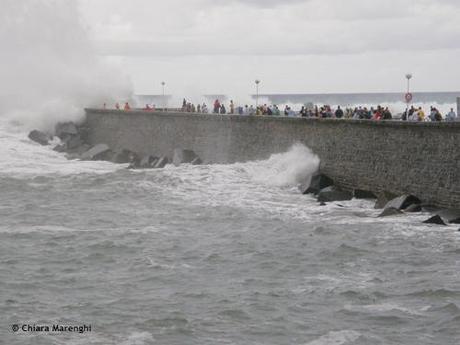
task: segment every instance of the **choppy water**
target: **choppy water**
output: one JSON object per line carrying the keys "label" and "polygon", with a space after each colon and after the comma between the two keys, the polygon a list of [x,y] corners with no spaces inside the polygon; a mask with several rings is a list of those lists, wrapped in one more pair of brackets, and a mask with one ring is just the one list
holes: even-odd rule
{"label": "choppy water", "polygon": [[[382,344],[458,344],[460,340],[460,234],[455,227],[439,227],[420,224],[426,215],[377,219],[372,202],[356,200],[320,207],[312,197],[299,195],[291,180],[301,163],[295,152],[274,156],[269,161],[229,165],[167,167],[161,170],[133,171],[109,163],[68,161],[58,154],[28,141],[24,133],[0,130],[0,344],[304,344],[313,345]],[[54,334],[12,333],[10,326],[17,324],[92,324],[92,332],[83,334]]]}

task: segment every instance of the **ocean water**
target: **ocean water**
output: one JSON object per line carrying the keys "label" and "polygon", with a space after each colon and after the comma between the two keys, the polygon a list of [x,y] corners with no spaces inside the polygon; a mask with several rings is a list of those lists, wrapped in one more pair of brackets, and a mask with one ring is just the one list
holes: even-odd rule
{"label": "ocean water", "polygon": [[[356,200],[319,206],[313,197],[300,195],[296,188],[297,180],[307,177],[318,161],[305,147],[297,146],[285,153],[272,156],[269,160],[241,164],[168,167],[164,169],[131,171],[126,166],[102,162],[67,161],[62,155],[28,140],[26,132],[0,124],[0,344],[22,344],[110,344],[131,345],[154,344],[297,344],[302,345],[395,344],[459,344],[460,337],[460,234],[455,226],[441,227],[421,224],[427,213],[379,219],[371,201]],[[91,324],[92,332],[55,334],[12,332],[13,324],[55,324]]]}

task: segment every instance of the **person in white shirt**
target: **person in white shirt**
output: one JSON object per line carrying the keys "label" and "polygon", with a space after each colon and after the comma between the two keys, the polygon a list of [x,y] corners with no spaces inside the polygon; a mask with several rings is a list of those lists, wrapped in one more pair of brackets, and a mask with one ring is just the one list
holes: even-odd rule
{"label": "person in white shirt", "polygon": [[458,120],[457,116],[453,109],[454,108],[451,108],[449,113],[446,116],[446,121],[449,121],[450,122]]}

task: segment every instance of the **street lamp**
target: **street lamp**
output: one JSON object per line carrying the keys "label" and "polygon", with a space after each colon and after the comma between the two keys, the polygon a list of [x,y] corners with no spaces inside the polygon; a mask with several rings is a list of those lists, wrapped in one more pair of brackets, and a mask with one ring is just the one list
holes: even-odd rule
{"label": "street lamp", "polygon": [[410,91],[410,79],[412,79],[412,77],[413,77],[411,73],[407,73],[409,74],[406,74],[407,84],[407,93],[411,92]]}
{"label": "street lamp", "polygon": [[409,105],[412,99],[412,95],[410,93],[410,80],[411,80],[413,76],[411,73],[407,73],[405,77],[406,77],[407,81],[407,92],[405,97],[407,105],[406,108],[406,120],[409,120],[408,115],[409,117]]}
{"label": "street lamp", "polygon": [[163,111],[166,111],[166,106],[165,91],[165,82],[163,81],[161,82],[162,88],[163,104]]}
{"label": "street lamp", "polygon": [[256,86],[256,111],[258,107],[259,88],[259,85],[261,81],[257,79],[255,80]]}

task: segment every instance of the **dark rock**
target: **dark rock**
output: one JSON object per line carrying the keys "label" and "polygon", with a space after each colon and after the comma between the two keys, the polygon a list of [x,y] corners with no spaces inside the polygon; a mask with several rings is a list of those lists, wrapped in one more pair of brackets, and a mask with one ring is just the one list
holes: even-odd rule
{"label": "dark rock", "polygon": [[387,203],[398,196],[394,194],[386,191],[378,194],[376,203],[374,207],[376,209],[380,209],[384,208]]}
{"label": "dark rock", "polygon": [[115,154],[113,160],[114,163],[122,164],[131,163],[139,161],[140,163],[140,159],[137,153],[127,149],[123,149],[122,151]]}
{"label": "dark rock", "polygon": [[399,215],[403,214],[403,212],[398,209],[391,207],[387,208],[385,208],[381,214],[377,217],[385,217]]}
{"label": "dark rock", "polygon": [[61,153],[66,151],[66,145],[64,144],[60,144],[56,146],[53,149],[54,151],[59,152]]}
{"label": "dark rock", "polygon": [[403,211],[410,213],[421,212],[422,210],[422,206],[418,204],[413,204],[409,206]]}
{"label": "dark rock", "polygon": [[156,163],[158,159],[159,158],[149,155],[148,155],[143,157],[139,164],[141,168],[153,168],[155,162]]}
{"label": "dark rock", "polygon": [[81,146],[73,150],[68,151],[67,155],[65,156],[69,159],[81,159],[81,155],[87,151],[91,148],[91,146],[87,144],[82,144]]}
{"label": "dark rock", "polygon": [[324,202],[320,202],[319,206],[325,206],[328,205]]}
{"label": "dark rock", "polygon": [[81,159],[86,160],[105,160],[111,155],[111,151],[109,147],[105,144],[97,144],[90,149],[85,152],[81,155]]}
{"label": "dark rock", "polygon": [[435,214],[441,217],[445,223],[454,224],[460,224],[460,212],[459,210],[451,209],[447,209],[439,211]]}
{"label": "dark rock", "polygon": [[169,159],[168,158],[163,156],[162,158],[161,156],[153,167],[154,168],[163,168],[169,163]]}
{"label": "dark rock", "polygon": [[330,178],[327,176],[323,174],[316,174],[312,176],[311,181],[307,184],[303,184],[299,186],[299,190],[300,190],[302,194],[317,194],[323,189],[334,185],[334,181]]}
{"label": "dark rock", "polygon": [[395,208],[399,210],[403,210],[413,204],[417,204],[420,205],[421,203],[420,199],[412,195],[403,195],[401,196],[396,198],[389,201],[385,206],[385,208],[389,208],[391,207]]}
{"label": "dark rock", "polygon": [[427,204],[422,204],[421,207],[423,212],[434,213],[438,212],[442,210],[442,208],[433,205]]}
{"label": "dark rock", "polygon": [[336,187],[332,186],[331,186],[321,190],[318,195],[318,201],[321,202],[325,202],[342,201],[351,200],[353,195],[349,192],[341,190]]}
{"label": "dark rock", "polygon": [[198,157],[197,157],[190,163],[193,165],[201,165],[203,163],[201,159]]}
{"label": "dark rock", "polygon": [[65,145],[67,150],[74,150],[83,145],[83,141],[81,139],[79,135],[72,135],[74,136],[70,136],[65,139]]}
{"label": "dark rock", "polygon": [[353,197],[357,199],[376,199],[377,197],[373,192],[365,190],[355,189],[353,191]]}
{"label": "dark rock", "polygon": [[78,133],[78,129],[76,125],[72,122],[67,122],[63,123],[58,123],[55,127],[55,135],[59,137],[62,140],[69,136],[77,135]]}
{"label": "dark rock", "polygon": [[36,142],[40,144],[41,145],[49,145],[50,135],[49,137],[46,133],[36,130],[34,130],[30,132],[28,136],[31,140]]}
{"label": "dark rock", "polygon": [[172,163],[176,166],[178,166],[185,163],[190,163],[198,157],[195,153],[195,152],[191,150],[175,149],[174,151]]}
{"label": "dark rock", "polygon": [[434,216],[423,222],[423,223],[427,224],[431,224],[446,225],[446,224],[443,220],[439,215],[436,215]]}

